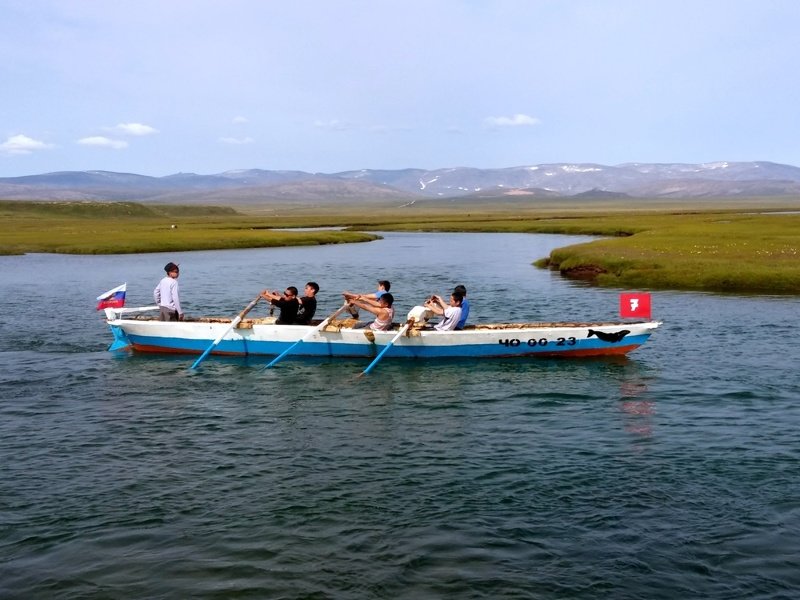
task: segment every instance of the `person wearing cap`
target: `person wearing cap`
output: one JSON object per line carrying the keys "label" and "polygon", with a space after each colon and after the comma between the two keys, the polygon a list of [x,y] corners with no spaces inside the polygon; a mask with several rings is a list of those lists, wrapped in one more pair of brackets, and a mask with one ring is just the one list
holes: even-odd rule
{"label": "person wearing cap", "polygon": [[179,268],[177,264],[170,262],[164,267],[166,276],[161,279],[154,291],[154,299],[160,310],[159,319],[162,321],[180,321],[184,319],[184,315],[180,304],[178,279],[179,275]]}

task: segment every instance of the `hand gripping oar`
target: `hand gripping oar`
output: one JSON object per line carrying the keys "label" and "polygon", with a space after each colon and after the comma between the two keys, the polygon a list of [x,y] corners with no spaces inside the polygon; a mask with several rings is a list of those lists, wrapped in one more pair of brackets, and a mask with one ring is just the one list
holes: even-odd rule
{"label": "hand gripping oar", "polygon": [[358,375],[360,377],[367,374],[373,369],[383,356],[401,336],[405,334],[409,327],[414,323],[414,319],[409,319],[406,323],[393,338],[381,351],[364,371]]}
{"label": "hand gripping oar", "polygon": [[247,305],[232,321],[229,327],[212,342],[212,343],[191,366],[191,369],[196,369],[198,366],[206,357],[221,341],[229,332],[239,324],[244,317],[256,304],[260,300],[261,296],[260,293],[256,298]]}
{"label": "hand gripping oar", "polygon": [[276,357],[264,367],[265,369],[273,366],[286,356],[296,347],[303,342],[306,341],[316,333],[322,330],[325,326],[348,306],[348,302],[346,302],[332,314],[324,320],[316,327],[289,347]]}

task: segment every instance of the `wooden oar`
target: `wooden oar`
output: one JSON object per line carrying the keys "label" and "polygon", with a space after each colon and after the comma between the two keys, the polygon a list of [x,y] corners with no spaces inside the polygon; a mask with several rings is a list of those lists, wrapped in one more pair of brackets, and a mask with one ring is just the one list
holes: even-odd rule
{"label": "wooden oar", "polygon": [[406,323],[393,338],[381,351],[364,371],[358,375],[360,377],[367,374],[373,369],[383,356],[401,336],[405,334],[409,327],[413,324],[414,320],[410,318]]}
{"label": "wooden oar", "polygon": [[347,307],[348,302],[346,302],[332,314],[324,320],[315,328],[285,350],[264,367],[265,369],[273,366],[287,355],[296,347],[303,342],[306,341],[316,333],[322,330],[333,319]]}
{"label": "wooden oar", "polygon": [[191,366],[191,369],[196,369],[198,366],[206,357],[221,341],[229,332],[239,324],[244,317],[257,303],[261,298],[260,293],[256,298],[247,305],[232,321],[230,326],[212,342],[212,343]]}

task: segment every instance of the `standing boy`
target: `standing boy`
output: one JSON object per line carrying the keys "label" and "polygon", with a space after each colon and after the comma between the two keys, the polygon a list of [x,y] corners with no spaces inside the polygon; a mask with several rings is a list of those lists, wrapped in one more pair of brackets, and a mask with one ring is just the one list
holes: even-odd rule
{"label": "standing boy", "polygon": [[180,305],[178,280],[179,274],[179,269],[177,264],[170,262],[164,267],[167,276],[162,278],[154,290],[154,299],[160,310],[159,320],[164,321],[180,321],[184,319],[184,315]]}

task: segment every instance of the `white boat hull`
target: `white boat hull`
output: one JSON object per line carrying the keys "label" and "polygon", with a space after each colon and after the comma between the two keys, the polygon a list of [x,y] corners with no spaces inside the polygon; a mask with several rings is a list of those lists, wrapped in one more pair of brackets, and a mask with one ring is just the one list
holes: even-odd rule
{"label": "white boat hull", "polygon": [[[494,324],[472,326],[460,331],[439,332],[431,328],[411,329],[397,340],[386,354],[386,358],[441,358],[555,356],[571,357],[627,354],[645,342],[661,323],[651,322],[545,323]],[[242,356],[259,355],[276,356],[303,338],[292,351],[292,356],[338,357],[375,357],[396,335],[399,328],[383,332],[348,327],[346,322],[333,322],[319,332],[315,326],[291,325],[276,325],[265,319],[245,320],[228,332],[214,348],[212,354]],[[137,352],[200,354],[231,326],[231,319],[201,319],[178,322],[167,322],[142,318],[126,318],[114,312],[107,321],[116,339],[111,349],[127,348]]]}

